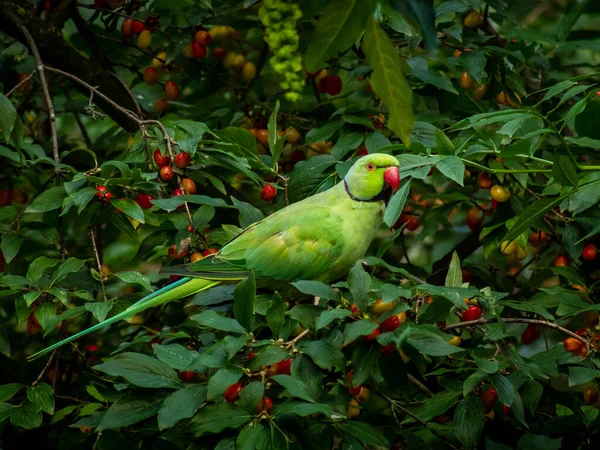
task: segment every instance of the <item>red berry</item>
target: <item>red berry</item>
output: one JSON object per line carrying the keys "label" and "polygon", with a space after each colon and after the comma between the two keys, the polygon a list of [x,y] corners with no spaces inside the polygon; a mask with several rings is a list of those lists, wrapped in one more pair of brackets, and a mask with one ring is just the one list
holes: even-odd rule
{"label": "red berry", "polygon": [[381,323],[379,328],[381,332],[391,332],[395,330],[399,327],[400,323],[400,320],[397,315],[393,315],[385,320]]}
{"label": "red berry", "polygon": [[195,41],[199,44],[203,45],[204,46],[211,44],[212,38],[208,31],[203,30],[199,30],[195,35]]}
{"label": "red berry", "polygon": [[264,399],[261,399],[257,407],[257,413],[261,413],[261,412],[265,411],[269,414],[272,410],[273,406],[272,400],[268,397],[264,397]]}
{"label": "red berry", "polygon": [[95,345],[88,345],[85,347],[85,351],[88,352],[95,352],[99,350],[99,347]]}
{"label": "red berry", "polygon": [[381,347],[382,354],[388,354],[392,353],[397,350],[396,346],[394,345],[385,345]]}
{"label": "red berry", "polygon": [[109,192],[107,187],[101,185],[96,187],[97,191],[96,196],[100,197],[101,198],[103,202],[108,203],[108,202],[113,196],[111,192]]}
{"label": "red berry", "polygon": [[179,87],[177,83],[173,81],[167,81],[165,85],[164,92],[165,90],[165,96],[167,100],[176,100],[178,99],[180,95],[180,91]]}
{"label": "red berry", "polygon": [[180,196],[184,195],[184,193],[180,188],[176,188],[173,193],[173,196]]}
{"label": "red berry", "polygon": [[127,18],[123,21],[121,28],[121,32],[122,36],[124,39],[128,39],[132,37],[133,35],[133,22],[131,19]]}
{"label": "red berry", "polygon": [[419,227],[420,223],[417,217],[413,215],[409,214],[401,214],[401,215],[392,228],[396,230],[401,227],[406,222],[406,228],[410,231],[414,231]]}
{"label": "red berry", "polygon": [[579,328],[574,332],[579,336],[584,337],[586,333],[586,329],[584,328]]}
{"label": "red berry", "polygon": [[170,246],[168,250],[168,254],[171,258],[176,259],[180,259],[184,258],[187,254],[187,248],[182,248],[180,252],[178,254],[177,249],[177,248],[175,244],[174,244]]}
{"label": "red berry", "polygon": [[596,259],[597,257],[597,250],[594,244],[588,244],[583,248],[582,255],[583,259],[586,261],[592,261]]}
{"label": "red berry", "polygon": [[367,335],[363,335],[362,338],[365,341],[371,341],[376,340],[380,333],[380,329],[378,328],[377,327],[374,331]]}
{"label": "red berry", "polygon": [[360,314],[360,311],[358,307],[354,304],[352,304],[351,307],[351,312],[354,314]]}
{"label": "red berry", "polygon": [[471,231],[478,231],[481,227],[483,221],[482,212],[479,208],[470,208],[467,214],[466,223],[468,227]]}
{"label": "red berry", "polygon": [[584,345],[581,341],[572,337],[567,337],[563,342],[564,347],[566,351],[570,352],[574,352],[578,351],[582,349]]}
{"label": "red berry", "polygon": [[510,412],[510,407],[504,403],[503,408],[502,414],[505,416],[509,414]]}
{"label": "red berry", "polygon": [[468,271],[462,268],[461,267],[462,279],[463,277],[463,282],[471,282],[473,277],[471,273]]}
{"label": "red berry", "polygon": [[529,240],[532,246],[537,247],[541,247],[545,244],[548,239],[548,235],[545,231],[538,230],[531,235]]}
{"label": "red berry", "polygon": [[450,417],[449,416],[444,414],[436,417],[436,421],[441,424],[443,424],[449,421],[450,419]]}
{"label": "red berry", "polygon": [[191,159],[190,155],[185,152],[181,152],[176,155],[175,160],[175,165],[179,168],[184,168],[190,165]]}
{"label": "red berry", "polygon": [[174,173],[172,167],[170,166],[166,166],[161,168],[160,173],[160,177],[165,181],[170,181],[173,177]]}
{"label": "red berry", "polygon": [[365,146],[361,146],[357,153],[357,156],[363,156],[368,155],[368,151]]}
{"label": "red berry", "polygon": [[196,41],[192,41],[191,48],[192,46],[192,52],[195,58],[199,59],[203,59],[206,55],[207,51],[205,45],[201,45]]}
{"label": "red berry", "polygon": [[480,307],[476,305],[471,305],[467,310],[462,313],[462,319],[460,319],[464,322],[469,321],[476,320],[480,318],[483,312],[481,308],[482,307]]}
{"label": "red berry", "polygon": [[485,408],[485,412],[488,413],[492,410],[494,405],[498,399],[498,392],[492,387],[488,387],[481,395],[481,399]]}
{"label": "red berry", "polygon": [[218,47],[219,48],[215,48],[211,53],[211,56],[215,58],[216,59],[220,60],[224,58],[226,54],[226,50],[224,48]]}
{"label": "red berry", "polygon": [[352,370],[347,373],[348,386],[348,390],[350,394],[350,395],[355,396],[359,394],[361,389],[362,389],[362,385],[354,386],[353,381],[353,375],[354,371]]}
{"label": "red berry", "polygon": [[275,197],[277,193],[277,191],[275,187],[271,185],[265,185],[262,189],[260,195],[263,200],[268,202],[272,201]]}
{"label": "red berry", "polygon": [[136,20],[133,20],[131,25],[132,29],[134,35],[138,35],[143,31],[145,30],[145,26],[144,23]]}
{"label": "red berry", "polygon": [[6,206],[11,204],[12,202],[12,196],[11,192],[7,189],[0,189],[0,207]]}
{"label": "red berry", "polygon": [[554,265],[556,266],[554,267],[560,267],[564,266],[565,267],[569,265],[569,260],[567,256],[563,255],[560,255],[556,257]]}
{"label": "red berry", "polygon": [[330,95],[337,95],[341,92],[342,88],[342,81],[340,77],[336,75],[332,75],[334,76],[330,76],[326,77],[327,81],[326,80],[327,88],[327,93]]}
{"label": "red berry", "polygon": [[238,382],[229,386],[225,391],[223,395],[224,395],[224,400],[231,403],[236,401],[239,396],[239,394],[243,387],[241,383]]}
{"label": "red berry", "polygon": [[251,353],[247,356],[248,361],[249,360],[251,360],[255,357],[255,353],[253,352]]}
{"label": "red berry", "polygon": [[328,77],[327,76],[320,79],[317,85],[317,89],[319,93],[327,93],[328,91],[328,85],[327,81]]}
{"label": "red berry", "polygon": [[196,373],[191,371],[180,371],[178,375],[181,380],[185,382],[189,382],[193,381],[196,377]]}
{"label": "red berry", "polygon": [[153,200],[153,197],[149,195],[144,193],[141,193],[136,196],[135,202],[143,209],[148,209],[152,207],[154,205],[150,202]]}
{"label": "red berry", "polygon": [[149,67],[145,69],[143,77],[144,82],[149,85],[153,85],[157,83],[158,81],[158,72],[156,68],[152,67]]}
{"label": "red berry", "polygon": [[291,365],[293,361],[293,359],[287,359],[285,360],[280,361],[276,364],[277,368],[277,374],[291,375]]}
{"label": "red berry", "polygon": [[162,168],[170,164],[170,159],[167,155],[163,155],[160,150],[161,149],[156,149],[153,156],[154,156],[154,161],[156,162],[157,166]]}
{"label": "red berry", "polygon": [[536,324],[528,324],[527,328],[526,329],[523,333],[521,337],[521,341],[524,345],[528,345],[535,341],[539,336],[539,333],[538,333]]}
{"label": "red berry", "polygon": [[203,253],[203,256],[209,256],[209,255],[218,253],[218,249],[217,249],[213,247],[209,247],[211,248],[207,248]]}

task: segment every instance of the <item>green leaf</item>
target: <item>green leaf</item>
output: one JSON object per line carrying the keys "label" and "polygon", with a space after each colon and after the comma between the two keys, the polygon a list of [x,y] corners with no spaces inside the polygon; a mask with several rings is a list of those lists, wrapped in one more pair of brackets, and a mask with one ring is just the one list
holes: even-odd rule
{"label": "green leaf", "polygon": [[4,257],[5,262],[9,264],[18,253],[24,238],[20,236],[14,234],[10,234],[5,236],[2,240],[0,244],[0,249]]}
{"label": "green leaf", "polygon": [[517,444],[517,450],[536,450],[540,449],[547,450],[559,450],[564,447],[562,447],[562,437],[558,438],[550,438],[549,436],[541,435],[527,434],[522,436],[519,440]]}
{"label": "green leaf", "polygon": [[271,365],[276,363],[282,360],[289,358],[289,354],[288,351],[275,345],[270,345],[265,348],[256,354],[255,358],[251,360],[249,368],[252,370],[257,370],[264,366]]}
{"label": "green leaf", "polygon": [[308,328],[315,328],[316,324],[316,320],[323,310],[321,307],[309,304],[299,304],[286,313],[294,319],[298,320],[301,324]]}
{"label": "green leaf", "polygon": [[359,385],[365,382],[370,376],[374,374],[378,364],[378,361],[381,356],[381,352],[377,345],[359,345],[351,358],[354,366],[353,385]]}
{"label": "green leaf", "polygon": [[463,282],[462,278],[462,274],[459,257],[456,251],[453,251],[452,257],[448,271],[445,282],[445,287],[461,287]]}
{"label": "green leaf", "polygon": [[511,407],[517,394],[515,389],[513,385],[508,378],[498,373],[494,373],[496,374],[491,375],[490,380],[496,389],[498,394],[499,400],[502,403]]}
{"label": "green leaf", "polygon": [[330,370],[335,367],[338,371],[343,371],[346,365],[346,360],[344,354],[340,349],[329,342],[322,340],[312,341],[301,342],[298,348],[312,359],[316,365],[323,369]]}
{"label": "green leaf", "polygon": [[201,292],[197,294],[187,306],[204,306],[213,305],[229,301],[233,299],[233,293],[235,289],[235,285],[221,285]]}
{"label": "green leaf", "polygon": [[51,211],[57,209],[61,206],[64,199],[66,198],[67,194],[64,186],[59,186],[50,188],[41,193],[26,209],[26,213],[35,213]]}
{"label": "green leaf", "polygon": [[51,286],[63,280],[69,274],[78,272],[82,268],[86,261],[71,257],[61,264],[55,272],[52,277]]}
{"label": "green leaf", "polygon": [[461,186],[464,186],[464,178],[465,166],[461,159],[456,156],[446,156],[436,163],[435,167],[444,175],[457,183]]}
{"label": "green leaf", "polygon": [[71,405],[57,411],[53,416],[50,421],[50,424],[53,425],[57,423],[69,415],[74,411],[76,410],[77,406],[78,405]]}
{"label": "green leaf", "polygon": [[361,261],[359,259],[349,273],[348,282],[352,296],[354,302],[361,311],[367,311],[368,307],[368,301],[367,294],[369,291],[371,284],[371,278],[364,268]]}
{"label": "green leaf", "polygon": [[346,421],[339,424],[339,429],[343,432],[356,438],[364,444],[368,446],[379,446],[384,448],[388,447],[389,443],[385,436],[378,430],[367,423],[355,421],[356,422],[350,422]]}
{"label": "green leaf", "polygon": [[341,137],[335,144],[332,149],[331,154],[335,159],[341,160],[351,151],[355,150],[363,143],[364,139],[364,132],[352,132]]}
{"label": "green leaf", "polygon": [[396,133],[407,147],[410,145],[410,134],[412,130],[414,119],[412,108],[412,91],[403,74],[403,68],[399,55],[386,34],[380,27],[374,18],[370,17],[367,23],[366,31],[363,41],[363,49],[373,70],[370,80],[371,86],[375,94],[381,99],[388,109],[389,113],[388,127]]}
{"label": "green leaf", "polygon": [[465,351],[462,348],[451,345],[441,337],[426,330],[421,328],[411,327],[407,340],[408,343],[422,353],[433,356],[444,356]]}
{"label": "green leaf", "polygon": [[52,387],[45,383],[38,383],[36,386],[30,387],[27,391],[27,396],[28,400],[41,410],[51,415],[54,414],[55,407],[54,402],[54,391]]}
{"label": "green leaf", "polygon": [[229,367],[220,369],[209,379],[208,385],[207,398],[212,401],[221,396],[230,385],[237,383],[244,373],[240,367]]}
{"label": "green leaf", "polygon": [[237,402],[238,405],[250,413],[255,413],[257,408],[258,404],[263,397],[265,391],[263,382],[257,381],[253,381],[244,387],[240,393],[239,398]]}
{"label": "green leaf", "polygon": [[559,197],[548,197],[537,200],[531,204],[518,216],[516,221],[511,228],[502,239],[502,241],[506,240],[511,241],[515,240],[524,232],[528,231],[542,216],[560,203],[565,198],[570,194],[566,194]]}
{"label": "green leaf", "polygon": [[237,428],[251,420],[253,416],[242,409],[228,403],[205,406],[192,420],[187,429],[197,437],[207,434],[212,434],[219,433],[225,429],[230,428]]}
{"label": "green leaf", "polygon": [[179,344],[166,344],[168,345],[153,344],[152,347],[154,352],[158,359],[172,368],[178,370],[187,370],[192,363],[199,355],[197,351],[188,349]]}
{"label": "green leaf", "polygon": [[[277,100],[274,108],[269,120],[267,128],[268,128],[268,141],[269,147],[272,157],[272,162],[274,169],[278,161],[282,152],[284,143],[284,138],[279,135],[277,127],[277,116],[279,111],[280,105],[278,100]],[[242,225],[243,229],[247,226]],[[242,223],[241,218],[239,223]],[[234,203],[235,206],[235,200]]]}
{"label": "green leaf", "polygon": [[369,1],[357,0],[330,0],[318,21],[314,33],[306,51],[305,60],[308,72],[314,72],[325,66],[326,61],[337,56],[337,54],[348,49],[358,41],[364,30],[366,20],[371,14],[371,5]]}
{"label": "green leaf", "polygon": [[315,399],[313,399],[308,390],[306,386],[302,381],[292,377],[288,375],[276,375],[271,378],[279,383],[287,392],[291,396],[300,398],[309,402],[315,403]]}
{"label": "green leaf", "polygon": [[4,95],[0,93],[0,130],[2,131],[5,141],[9,142],[15,122],[19,119],[15,108],[12,102]]}
{"label": "green leaf", "polygon": [[458,406],[454,414],[455,426],[455,432],[456,436],[463,444],[467,450],[475,447],[481,436],[485,420],[485,415],[484,406],[480,398],[474,395],[468,395]]}
{"label": "green leaf", "polygon": [[405,205],[410,189],[410,181],[403,184],[401,188],[393,195],[385,209],[383,218],[384,222],[387,226],[391,228],[396,222],[400,216]]}
{"label": "green leaf", "polygon": [[266,313],[266,317],[267,323],[273,334],[274,338],[279,338],[280,333],[285,321],[286,312],[286,308],[285,303],[279,293],[276,291],[272,298],[269,308]]}
{"label": "green leaf", "polygon": [[216,312],[211,310],[208,310],[193,316],[191,318],[200,324],[200,325],[222,331],[244,334],[248,331],[242,327],[237,320],[223,317]]}
{"label": "green leaf", "polygon": [[524,406],[529,412],[533,416],[535,416],[538,404],[541,397],[543,393],[543,389],[542,385],[538,382],[534,380],[528,380],[523,384],[522,393],[522,402]]}
{"label": "green leaf", "polygon": [[108,409],[97,429],[99,431],[111,429],[123,428],[155,415],[160,409],[162,402],[162,398],[154,399],[140,399],[130,400],[126,398],[120,398]]}
{"label": "green leaf", "polygon": [[45,256],[38,257],[29,265],[27,273],[27,278],[32,281],[36,281],[40,279],[46,270],[57,265],[60,261],[57,259],[49,258]]}
{"label": "green leaf", "polygon": [[138,272],[134,271],[128,271],[124,272],[120,272],[113,274],[118,278],[127,283],[135,284],[139,284],[147,290],[152,292],[152,288],[149,281],[148,277]]}
{"label": "green leaf", "polygon": [[202,384],[193,384],[184,387],[177,391],[167,397],[158,412],[158,422],[159,430],[163,430],[172,427],[180,421],[192,417],[202,405],[206,398],[207,386]]}
{"label": "green leaf", "polygon": [[569,369],[569,374],[568,383],[569,387],[570,387],[586,383],[595,379],[600,374],[600,370],[583,367],[571,366]]}
{"label": "green leaf", "polygon": [[115,208],[119,208],[121,210],[128,216],[142,224],[146,223],[145,222],[144,211],[136,202],[130,199],[125,198],[123,199],[112,199],[111,203]]}
{"label": "green leaf", "polygon": [[554,163],[552,167],[552,174],[556,182],[562,186],[578,186],[577,169],[571,157],[560,153],[555,155]]}
{"label": "green leaf", "polygon": [[22,384],[18,383],[8,383],[10,384],[0,385],[0,402],[4,402],[12,398],[23,386]]}
{"label": "green leaf", "polygon": [[239,218],[240,226],[245,229],[252,224],[258,222],[264,218],[264,214],[260,210],[249,203],[243,202],[239,200],[232,196],[231,199],[234,206],[240,213]]}
{"label": "green leaf", "polygon": [[344,318],[352,314],[349,310],[343,309],[333,309],[331,310],[323,311],[319,316],[316,321],[315,326],[316,330],[322,329],[327,326],[335,320]]}
{"label": "green leaf", "polygon": [[0,423],[9,418],[12,411],[16,407],[11,404],[5,403],[0,403]]}
{"label": "green leaf", "polygon": [[234,293],[233,311],[235,319],[246,329],[250,330],[252,325],[252,321],[254,314],[254,303],[256,292],[256,284],[254,272],[250,270],[248,277],[237,284]]}
{"label": "green leaf", "polygon": [[104,363],[94,366],[94,370],[98,370],[106,373],[112,376],[119,376],[124,378],[129,382],[137,386],[151,388],[179,388],[181,384],[178,378],[177,373],[166,364],[156,359],[146,355],[135,353],[126,352],[116,356]]}
{"label": "green leaf", "polygon": [[436,394],[431,398],[424,400],[424,404],[416,409],[413,413],[424,421],[428,422],[438,416],[443,414],[452,407],[461,395],[461,391],[443,391]]}
{"label": "green leaf", "polygon": [[336,293],[329,285],[316,281],[305,280],[301,280],[296,282],[290,283],[295,287],[301,292],[312,296],[327,300],[333,299],[337,299],[338,297]]}
{"label": "green leaf", "polygon": [[24,428],[30,430],[39,427],[42,423],[42,414],[39,408],[31,402],[27,401],[15,407],[10,410],[10,421],[12,425]]}
{"label": "green leaf", "polygon": [[361,336],[367,335],[371,333],[378,328],[378,324],[373,322],[369,320],[361,320],[348,324],[344,329],[344,336],[343,345],[345,346],[354,341]]}
{"label": "green leaf", "polygon": [[89,302],[85,303],[85,309],[93,314],[94,317],[100,322],[104,321],[109,311],[112,309],[113,303],[112,301],[106,301],[102,302]]}
{"label": "green leaf", "polygon": [[[270,433],[264,425],[260,423],[252,423],[242,429],[237,438],[235,444],[235,450],[246,450],[265,449],[269,448],[269,443],[271,439]],[[214,450],[221,450],[219,447]]]}

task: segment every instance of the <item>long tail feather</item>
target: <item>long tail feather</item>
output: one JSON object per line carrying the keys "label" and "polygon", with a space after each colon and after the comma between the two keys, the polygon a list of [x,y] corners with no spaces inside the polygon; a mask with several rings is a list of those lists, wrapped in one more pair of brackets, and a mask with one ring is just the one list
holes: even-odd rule
{"label": "long tail feather", "polygon": [[122,312],[106,320],[80,332],[54,344],[28,357],[29,362],[43,356],[66,344],[101,328],[124,319],[128,319],[134,315],[149,308],[155,307],[173,301],[181,299],[188,296],[213,287],[220,283],[219,281],[196,278],[183,278],[143,298]]}

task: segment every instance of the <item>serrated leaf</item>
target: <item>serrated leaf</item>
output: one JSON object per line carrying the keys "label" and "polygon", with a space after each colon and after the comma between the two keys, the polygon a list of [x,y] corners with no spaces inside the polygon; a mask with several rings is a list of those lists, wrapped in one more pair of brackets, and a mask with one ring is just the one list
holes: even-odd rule
{"label": "serrated leaf", "polygon": [[403,69],[400,57],[386,34],[374,18],[370,17],[367,23],[365,35],[363,39],[363,49],[373,70],[369,81],[374,92],[385,104],[389,112],[388,127],[396,133],[407,147],[410,145],[410,134],[413,128],[414,118],[412,108],[412,91],[403,74]]}

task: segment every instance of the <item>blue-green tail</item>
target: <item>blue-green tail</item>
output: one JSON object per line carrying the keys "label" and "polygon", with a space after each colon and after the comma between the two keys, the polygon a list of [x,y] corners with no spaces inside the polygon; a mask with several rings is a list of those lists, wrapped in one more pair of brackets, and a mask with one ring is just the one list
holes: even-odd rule
{"label": "blue-green tail", "polygon": [[220,283],[220,281],[197,278],[191,278],[187,277],[181,279],[162,288],[143,298],[124,311],[106,320],[76,334],[54,344],[28,357],[29,361],[39,358],[47,354],[64,345],[103,327],[125,319],[129,319],[134,315],[149,308],[155,307],[172,301],[179,300],[188,296],[213,287]]}

